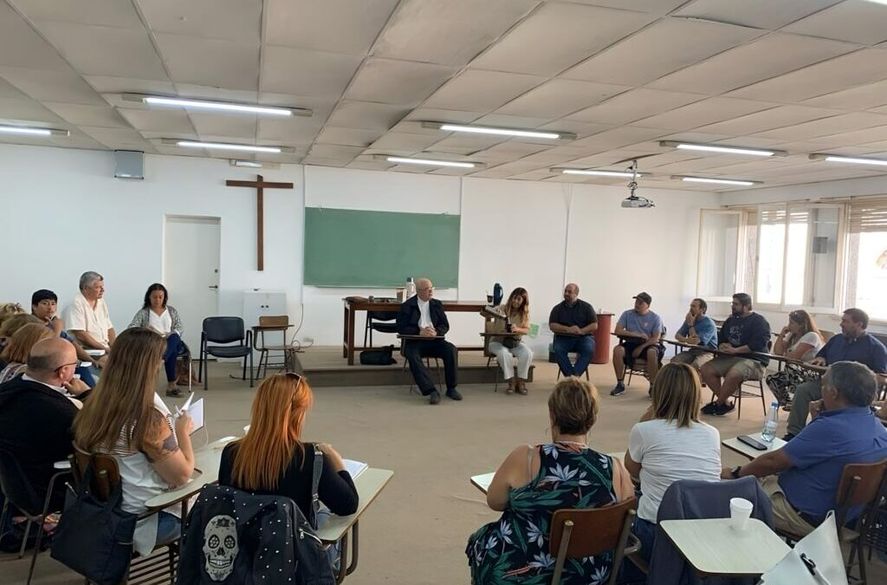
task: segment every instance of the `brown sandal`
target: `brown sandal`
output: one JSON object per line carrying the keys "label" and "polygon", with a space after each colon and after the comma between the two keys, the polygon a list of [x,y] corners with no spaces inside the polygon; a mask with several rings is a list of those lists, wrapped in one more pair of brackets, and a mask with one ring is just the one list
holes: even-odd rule
{"label": "brown sandal", "polygon": [[513,377],[507,380],[508,384],[505,393],[509,395],[514,393],[516,389],[515,377]]}
{"label": "brown sandal", "polygon": [[528,390],[526,386],[525,380],[521,379],[518,379],[516,389],[517,394],[526,395],[528,394]]}

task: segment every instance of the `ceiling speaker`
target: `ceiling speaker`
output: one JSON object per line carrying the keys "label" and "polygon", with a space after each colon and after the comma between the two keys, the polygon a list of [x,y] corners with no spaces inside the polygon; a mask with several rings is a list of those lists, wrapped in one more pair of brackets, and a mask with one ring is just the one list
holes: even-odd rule
{"label": "ceiling speaker", "polygon": [[114,177],[122,179],[144,179],[144,153],[140,151],[120,150],[114,150],[116,164]]}

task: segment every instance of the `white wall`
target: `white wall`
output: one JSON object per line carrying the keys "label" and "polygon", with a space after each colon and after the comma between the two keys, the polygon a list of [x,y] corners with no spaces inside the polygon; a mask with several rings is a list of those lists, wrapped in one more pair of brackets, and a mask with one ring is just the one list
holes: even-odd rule
{"label": "white wall", "polygon": [[[0,145],[0,198],[3,203],[7,260],[0,290],[0,301],[15,300],[26,304],[33,289],[50,287],[60,295],[62,305],[70,300],[81,272],[88,269],[104,273],[112,318],[121,330],[138,308],[147,285],[162,278],[163,223],[165,214],[221,217],[220,314],[241,314],[242,291],[253,288],[286,290],[292,320],[305,319],[299,336],[327,346],[341,343],[342,297],[351,294],[384,294],[377,290],[316,288],[302,285],[303,206],[461,214],[460,288],[435,291],[440,298],[476,300],[499,281],[507,291],[520,285],[530,290],[533,322],[546,323],[549,309],[560,300],[563,282],[576,280],[582,288],[581,296],[598,308],[617,313],[631,305],[631,296],[644,289],[654,296],[654,308],[673,329],[695,291],[696,249],[699,208],[717,206],[718,194],[644,190],[658,205],[653,210],[623,210],[618,203],[626,194],[625,188],[481,179],[289,165],[262,172],[267,180],[294,182],[294,190],[265,190],[265,272],[255,271],[255,195],[253,190],[225,187],[225,178],[255,178],[250,170],[231,168],[224,160],[146,155],[144,182],[113,179],[113,154],[106,152]],[[473,314],[451,315],[454,342],[478,345],[479,318]]]}

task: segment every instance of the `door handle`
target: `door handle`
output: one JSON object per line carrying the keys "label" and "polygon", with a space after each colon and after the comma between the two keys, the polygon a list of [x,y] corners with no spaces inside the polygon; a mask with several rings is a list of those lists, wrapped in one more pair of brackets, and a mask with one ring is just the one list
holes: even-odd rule
{"label": "door handle", "polygon": [[220,287],[217,285],[209,285],[208,288],[213,289],[217,289]]}

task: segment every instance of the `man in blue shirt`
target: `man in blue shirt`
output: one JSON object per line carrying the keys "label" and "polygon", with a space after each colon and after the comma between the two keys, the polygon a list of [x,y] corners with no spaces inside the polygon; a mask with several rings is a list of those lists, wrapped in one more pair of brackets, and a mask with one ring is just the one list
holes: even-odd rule
{"label": "man in blue shirt", "polygon": [[655,378],[664,352],[664,347],[660,341],[663,328],[661,318],[649,309],[652,299],[648,293],[642,292],[634,297],[635,301],[634,309],[623,312],[616,325],[615,334],[620,337],[620,344],[614,348],[612,358],[617,384],[610,393],[611,396],[619,396],[625,392],[624,379],[626,366],[632,367],[636,358],[644,359],[646,364],[646,375],[651,384]]}
{"label": "man in blue shirt", "polygon": [[[707,314],[707,302],[700,298],[696,298],[691,301],[689,310],[682,325],[675,335],[675,339],[680,342],[709,348],[717,349],[717,338],[718,334],[715,322]],[[690,349],[682,352],[670,360],[675,363],[688,363],[698,370],[702,365],[714,357],[714,353],[700,349]]]}
{"label": "man in blue shirt", "polygon": [[[887,374],[887,348],[876,338],[866,332],[869,319],[868,315],[860,309],[852,308],[844,311],[841,322],[841,335],[835,335],[822,347],[811,364],[818,366],[827,366],[839,361],[850,361],[862,363],[878,375]],[[813,380],[798,385],[795,389],[791,412],[788,419],[786,440],[792,440],[805,426],[810,403],[821,398],[821,380]]]}
{"label": "man in blue shirt", "polygon": [[751,297],[745,293],[737,293],[732,296],[731,315],[724,323],[718,335],[718,354],[716,358],[703,365],[700,371],[702,380],[716,396],[715,400],[701,409],[702,414],[722,416],[733,410],[735,402],[728,402],[740,389],[742,382],[749,380],[762,380],[769,361],[767,355],[770,339],[770,326],[764,317],[754,312]]}
{"label": "man in blue shirt", "polygon": [[[887,429],[875,418],[870,407],[878,390],[878,382],[873,372],[867,367],[857,362],[839,361],[831,365],[822,380],[822,399],[812,405],[816,416],[793,440],[780,449],[766,453],[744,466],[723,470],[722,477],[728,479],[751,475],[763,479],[762,487],[771,499],[776,528],[800,536],[808,534],[824,519],[828,511],[837,508],[837,493],[845,465],[876,462],[887,458]],[[860,512],[851,510],[849,520]]]}

